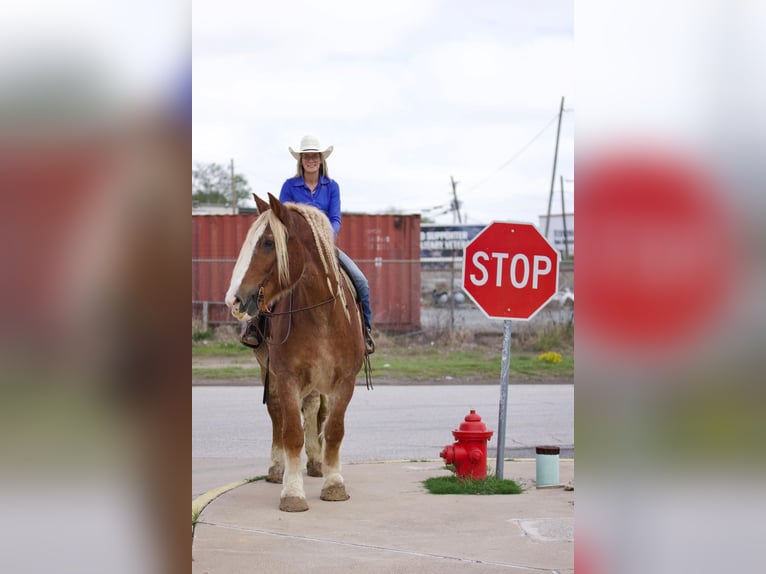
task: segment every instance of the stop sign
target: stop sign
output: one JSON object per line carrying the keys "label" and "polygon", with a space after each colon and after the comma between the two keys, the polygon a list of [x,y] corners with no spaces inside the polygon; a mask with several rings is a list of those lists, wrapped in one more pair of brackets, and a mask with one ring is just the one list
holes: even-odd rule
{"label": "stop sign", "polygon": [[528,320],[556,294],[558,287],[559,253],[533,225],[528,223],[494,222],[483,229],[464,249],[462,288],[489,318]]}

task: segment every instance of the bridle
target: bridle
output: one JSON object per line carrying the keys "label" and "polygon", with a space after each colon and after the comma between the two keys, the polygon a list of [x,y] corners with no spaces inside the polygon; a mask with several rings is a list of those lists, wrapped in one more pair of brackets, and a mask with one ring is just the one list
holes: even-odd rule
{"label": "bridle", "polygon": [[240,304],[240,310],[248,312],[254,302],[257,309],[256,315],[263,315],[268,322],[272,317],[287,315],[289,319],[287,331],[284,337],[280,343],[275,343],[272,338],[264,338],[269,345],[278,344],[280,345],[285,344],[291,333],[292,323],[292,314],[313,309],[334,302],[338,295],[336,294],[321,302],[306,306],[297,308],[293,308],[294,294],[294,290],[298,283],[297,281],[289,291],[289,308],[285,311],[275,312],[265,303],[264,289],[276,270],[276,264],[274,264],[254,290],[255,296],[250,295],[247,300],[247,304]]}
{"label": "bridle", "polygon": [[[261,335],[266,345],[266,370],[264,378],[263,405],[268,403],[270,376],[270,350],[271,346],[282,345],[286,343],[291,333],[292,327],[292,314],[312,309],[331,303],[338,297],[334,295],[328,299],[315,304],[295,309],[293,308],[295,284],[289,291],[289,305],[287,311],[274,312],[264,303],[263,289],[275,270],[273,266],[262,282],[258,285],[256,299],[259,308],[258,314],[264,316],[266,324]],[[271,334],[270,322],[273,317],[288,315],[288,324],[286,332],[281,342],[277,343],[272,339]]]}
{"label": "bridle", "polygon": [[[265,325],[261,335],[266,345],[266,372],[264,378],[263,405],[268,403],[270,375],[270,346],[282,345],[286,343],[292,331],[292,320],[293,314],[317,308],[335,301],[338,295],[334,294],[329,298],[318,303],[297,308],[293,308],[294,298],[294,290],[300,281],[295,283],[289,291],[289,305],[286,311],[275,312],[265,303],[264,289],[276,270],[275,262],[254,290],[255,296],[250,295],[247,300],[247,304],[240,304],[240,309],[246,311],[255,303],[256,316],[261,315],[265,320]],[[271,336],[270,320],[274,317],[288,315],[288,325],[284,336],[280,342],[276,343]],[[365,355],[364,366],[368,391],[372,389],[371,372],[369,357]]]}

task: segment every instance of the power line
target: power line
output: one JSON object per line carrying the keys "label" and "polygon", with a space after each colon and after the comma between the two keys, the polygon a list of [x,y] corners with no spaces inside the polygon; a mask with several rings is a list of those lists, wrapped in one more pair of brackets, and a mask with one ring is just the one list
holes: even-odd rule
{"label": "power line", "polygon": [[421,209],[420,211],[424,212],[428,212],[441,209],[449,208],[449,206],[444,204],[440,205]]}
{"label": "power line", "polygon": [[478,183],[474,185],[463,193],[467,193],[479,187],[484,184],[500,171],[509,165],[528,149],[558,118],[559,114],[557,113],[552,117],[544,127],[513,155],[499,167]]}

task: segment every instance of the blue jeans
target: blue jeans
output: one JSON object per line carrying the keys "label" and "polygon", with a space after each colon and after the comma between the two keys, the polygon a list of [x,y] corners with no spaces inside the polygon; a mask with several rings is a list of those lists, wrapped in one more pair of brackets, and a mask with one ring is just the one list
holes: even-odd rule
{"label": "blue jeans", "polygon": [[365,325],[368,329],[371,329],[371,317],[370,294],[368,280],[353,260],[346,254],[342,250],[338,249],[338,257],[341,264],[347,271],[356,289],[361,304],[364,317]]}

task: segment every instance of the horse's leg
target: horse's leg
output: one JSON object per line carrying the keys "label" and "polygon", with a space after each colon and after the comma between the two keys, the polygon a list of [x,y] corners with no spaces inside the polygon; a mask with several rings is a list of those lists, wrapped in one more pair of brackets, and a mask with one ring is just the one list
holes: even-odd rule
{"label": "horse's leg", "polygon": [[297,391],[289,390],[287,384],[281,384],[280,399],[282,418],[282,444],[284,452],[284,473],[280,504],[280,511],[295,512],[308,510],[303,484],[302,467],[301,459],[304,442],[304,435],[301,423],[301,400]]}
{"label": "horse's leg", "polygon": [[314,477],[322,477],[322,425],[326,416],[326,406],[323,402],[319,392],[315,390],[303,399],[302,406],[302,410],[304,425],[305,448],[308,460],[307,463],[307,475]]}
{"label": "horse's leg", "polygon": [[330,501],[346,501],[349,497],[346,491],[343,478],[341,474],[340,448],[344,435],[344,422],[345,412],[354,390],[355,378],[350,379],[340,384],[340,391],[329,396],[329,411],[324,430],[324,464],[323,468],[325,479],[321,493],[320,499]]}
{"label": "horse's leg", "polygon": [[269,388],[267,408],[272,424],[271,466],[269,467],[266,481],[273,483],[282,483],[284,468],[284,458],[282,428],[282,414],[280,402],[277,392],[277,385],[272,374],[272,378],[269,383]]}

